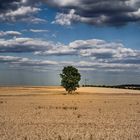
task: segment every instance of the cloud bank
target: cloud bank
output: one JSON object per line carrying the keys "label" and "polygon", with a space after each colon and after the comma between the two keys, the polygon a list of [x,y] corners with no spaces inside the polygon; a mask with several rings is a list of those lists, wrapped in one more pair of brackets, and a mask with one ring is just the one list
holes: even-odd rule
{"label": "cloud bank", "polygon": [[44,51],[45,49],[45,51],[53,47],[54,46],[53,42],[49,41],[45,41],[40,39],[32,38],[26,38],[20,37],[16,38],[17,37],[10,39],[0,39],[0,53],[9,53],[7,52],[16,53],[26,53],[40,51]]}
{"label": "cloud bank", "polygon": [[51,22],[54,23],[62,25],[70,25],[73,23],[81,22],[82,23],[99,26],[121,26],[125,25],[129,23],[139,23],[140,21],[140,1],[138,0],[75,0],[77,1],[71,0],[39,0],[41,1],[35,0],[1,0],[0,5],[0,20],[1,22],[6,21],[8,22],[25,21],[36,23],[39,23],[46,22],[46,20],[38,17],[35,15],[38,13],[42,10],[40,5],[46,5],[46,6],[55,8],[59,11],[56,15],[55,20]]}
{"label": "cloud bank", "polygon": [[70,25],[74,22],[80,22],[93,25],[102,26],[121,26],[125,25],[129,23],[136,23],[140,21],[140,1],[138,0],[76,0],[78,1],[70,0],[67,1],[63,0],[47,0],[47,3],[52,6],[63,10],[63,12],[60,11],[57,15],[56,14],[55,21],[52,23],[56,23],[62,25]]}
{"label": "cloud bank", "polygon": [[42,10],[38,7],[38,5],[39,1],[35,0],[34,1],[32,0],[1,0],[0,3],[0,22],[15,22],[19,21],[23,22],[26,21],[34,23],[46,22],[46,20],[36,17],[35,14],[36,14],[40,11]]}
{"label": "cloud bank", "polygon": [[[130,70],[131,71],[135,71],[140,69],[140,50],[137,50],[130,48],[125,47],[122,43],[116,42],[109,42],[104,40],[98,39],[80,40],[76,40],[67,44],[57,43],[49,41],[39,39],[35,38],[28,38],[14,37],[16,38],[8,39],[0,39],[0,53],[31,53],[31,55],[36,55],[36,59],[37,58],[41,56],[45,58],[45,60],[41,60],[35,59],[37,60],[32,60],[28,58],[17,57],[11,56],[0,56],[0,63],[7,63],[11,65],[32,67],[38,66],[39,67],[44,67],[49,66],[49,64],[59,68],[68,65],[73,65],[81,69],[100,70],[104,71],[113,70],[126,71]],[[57,57],[62,58],[60,57],[65,56],[66,60],[64,61],[58,61]],[[49,60],[51,55],[55,58],[53,61]],[[72,56],[74,56],[75,60],[76,61],[70,61]]]}

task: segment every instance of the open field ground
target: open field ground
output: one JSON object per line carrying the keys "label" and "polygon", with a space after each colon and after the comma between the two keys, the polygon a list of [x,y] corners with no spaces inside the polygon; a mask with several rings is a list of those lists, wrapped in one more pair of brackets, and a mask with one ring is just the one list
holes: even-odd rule
{"label": "open field ground", "polygon": [[140,91],[134,90],[117,89],[86,87],[82,87],[76,92],[79,94],[69,95],[64,95],[65,93],[64,89],[60,87],[0,87],[0,140],[140,140]]}

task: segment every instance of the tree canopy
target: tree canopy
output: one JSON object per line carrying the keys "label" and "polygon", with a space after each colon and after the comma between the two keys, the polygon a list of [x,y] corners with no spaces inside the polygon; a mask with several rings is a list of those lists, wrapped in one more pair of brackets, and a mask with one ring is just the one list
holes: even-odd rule
{"label": "tree canopy", "polygon": [[64,67],[62,71],[62,75],[61,73],[60,76],[62,79],[61,80],[61,84],[65,89],[68,93],[72,93],[73,91],[77,90],[77,87],[79,87],[79,81],[81,80],[81,76],[79,72],[77,71],[79,70],[72,66],[66,66],[68,67]]}

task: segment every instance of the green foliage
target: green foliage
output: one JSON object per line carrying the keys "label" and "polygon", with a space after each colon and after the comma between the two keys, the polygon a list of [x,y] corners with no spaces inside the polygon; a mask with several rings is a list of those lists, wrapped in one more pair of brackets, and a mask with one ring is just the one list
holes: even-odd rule
{"label": "green foliage", "polygon": [[78,86],[79,88],[79,81],[81,80],[81,76],[79,72],[77,71],[79,70],[72,66],[66,66],[68,67],[64,67],[62,71],[62,74],[60,74],[61,79],[62,77],[61,84],[63,87],[64,87],[67,92],[68,90],[68,93],[72,93],[73,90],[74,92],[77,88]]}

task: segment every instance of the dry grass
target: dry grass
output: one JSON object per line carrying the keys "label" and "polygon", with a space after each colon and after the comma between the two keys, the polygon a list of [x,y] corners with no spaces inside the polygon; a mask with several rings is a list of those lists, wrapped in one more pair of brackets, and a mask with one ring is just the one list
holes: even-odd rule
{"label": "dry grass", "polygon": [[11,87],[13,88],[7,87],[8,88],[1,87],[0,90],[0,140],[140,140],[140,91],[126,90],[113,89],[97,88],[80,88],[78,91],[79,94],[73,95],[62,95],[66,92],[60,87]]}

